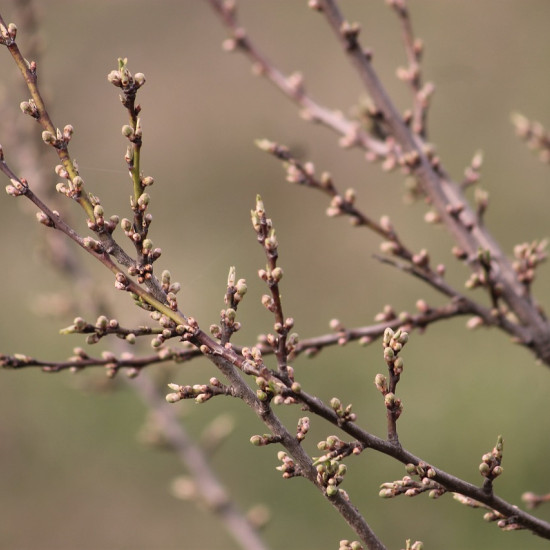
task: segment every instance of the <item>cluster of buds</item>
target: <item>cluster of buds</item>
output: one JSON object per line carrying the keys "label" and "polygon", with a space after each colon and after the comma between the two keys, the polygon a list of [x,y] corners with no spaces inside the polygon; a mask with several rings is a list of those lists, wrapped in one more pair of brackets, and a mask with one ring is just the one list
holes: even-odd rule
{"label": "cluster of buds", "polygon": [[357,225],[361,224],[361,220],[357,215],[353,216],[353,212],[356,212],[354,206],[356,199],[356,191],[352,188],[347,188],[343,195],[339,194],[334,195],[329,206],[326,211],[327,216],[331,217],[335,217],[346,214],[352,216],[351,220],[353,225]]}
{"label": "cluster of buds", "polygon": [[518,523],[517,518],[513,516],[507,517],[496,510],[490,510],[484,514],[483,519],[488,522],[497,522],[497,526],[504,531],[512,531],[525,529],[525,526]]}
{"label": "cluster of buds", "polygon": [[357,420],[357,415],[352,412],[352,404],[348,404],[345,408],[337,397],[333,397],[330,401],[330,406],[338,417],[339,426],[347,422],[353,422]]}
{"label": "cluster of buds", "polygon": [[154,337],[151,341],[151,345],[154,349],[158,349],[163,345],[166,340],[176,337],[180,337],[183,342],[191,338],[196,331],[198,326],[193,318],[187,318],[187,324],[178,324],[169,317],[155,310],[150,313],[151,318],[159,323],[161,327],[161,332]]}
{"label": "cluster of buds", "polygon": [[[315,165],[311,162],[307,162],[303,165],[299,163],[288,153],[287,157],[293,161],[285,163],[284,166],[286,173],[286,182],[293,183],[300,185],[316,186],[315,173]],[[280,158],[284,158],[281,152],[281,148],[274,154]],[[288,151],[285,147],[282,151]]]}
{"label": "cluster of buds", "polygon": [[[73,126],[69,124],[64,127],[63,132],[58,128],[53,132],[49,130],[44,130],[42,133],[42,140],[47,144],[57,149],[65,150],[72,137],[74,130]],[[23,112],[28,113],[35,118],[34,109],[37,107],[30,102],[23,102],[19,105]]]}
{"label": "cluster of buds", "polygon": [[132,75],[127,66],[127,58],[119,58],[118,61],[119,68],[110,72],[107,77],[108,81],[116,87],[120,88],[127,94],[132,92],[134,93],[145,84],[145,77],[143,73],[138,73]]}
{"label": "cluster of buds", "polygon": [[23,195],[27,192],[28,188],[28,184],[25,178],[18,179],[14,178],[10,178],[10,184],[6,185],[5,189],[7,194],[15,197]]}
{"label": "cluster of buds", "polygon": [[280,267],[276,267],[270,270],[269,266],[266,266],[266,269],[262,269],[258,270],[258,275],[261,280],[267,283],[270,288],[279,283],[283,277],[283,269]]}
{"label": "cluster of buds", "polygon": [[279,451],[277,455],[278,460],[282,463],[281,465],[276,467],[278,471],[282,472],[282,476],[285,480],[296,476],[300,476],[301,474],[299,469],[292,458],[284,451]]}
{"label": "cluster of buds", "polygon": [[[417,465],[409,464],[405,468],[410,475],[404,476],[401,480],[385,483],[380,486],[379,496],[383,498],[393,498],[402,494],[411,497],[427,492],[430,498],[437,499],[446,492],[446,489],[433,479],[436,475],[435,470],[430,466],[422,462]],[[411,475],[419,475],[420,481],[414,480]]]}
{"label": "cluster of buds", "polygon": [[60,334],[64,335],[77,333],[80,334],[88,334],[86,341],[89,344],[94,344],[107,334],[118,333],[119,327],[119,323],[117,319],[108,319],[105,315],[100,315],[94,324],[88,323],[81,317],[77,317],[73,320],[73,324],[60,330]]}
{"label": "cluster of buds", "polygon": [[541,241],[534,241],[530,243],[525,243],[519,244],[514,247],[514,255],[515,259],[513,263],[513,267],[516,272],[520,282],[527,286],[531,284],[535,277],[535,271],[539,264],[545,261],[547,257],[546,249],[548,242],[546,239]]}
{"label": "cluster of buds", "polygon": [[[56,191],[72,199],[77,200],[82,196],[84,185],[84,181],[79,174],[79,170],[76,161],[66,160],[64,164],[56,165],[55,170],[56,175],[66,181],[56,183]],[[100,224],[93,225],[95,220],[88,220],[88,225],[92,230],[97,231],[103,227],[104,221]],[[72,126],[66,126],[64,133],[66,140],[65,147],[68,142],[72,133]],[[90,201],[93,206],[100,205],[99,200],[90,194]],[[103,212],[96,214],[94,211],[94,218],[103,217]],[[118,218],[112,227],[111,233],[117,225]],[[45,135],[52,135],[48,132],[43,132],[43,139],[47,142],[44,138]],[[70,133],[66,130],[70,128]]]}
{"label": "cluster of buds", "polygon": [[296,399],[292,393],[300,393],[300,386],[296,381],[291,384],[291,393],[284,383],[270,375],[268,371],[264,367],[262,375],[256,377],[255,381],[258,387],[256,394],[259,400],[265,402],[272,402],[277,405],[282,404],[291,405],[296,403]]}
{"label": "cluster of buds", "polygon": [[203,403],[212,398],[215,393],[214,389],[215,385],[211,385],[199,384],[191,386],[189,385],[183,386],[173,383],[169,383],[168,386],[174,393],[170,393],[166,395],[166,401],[169,403],[175,403],[184,399],[194,399],[196,403]]}
{"label": "cluster of buds", "polygon": [[501,465],[503,454],[503,438],[499,435],[495,446],[491,452],[483,455],[482,462],[479,466],[479,470],[481,474],[486,480],[491,481],[503,473],[503,469]]}
{"label": "cluster of buds", "polygon": [[292,354],[294,351],[298,342],[299,338],[297,333],[289,333],[294,325],[294,319],[290,317],[285,319],[284,323],[276,322],[274,324],[274,330],[276,334],[269,333],[262,338],[262,343],[266,344],[275,352],[277,352],[279,344],[279,338],[282,336],[286,336],[286,351],[288,355]]}
{"label": "cluster of buds", "polygon": [[530,149],[538,152],[540,160],[546,163],[550,163],[550,135],[540,123],[535,121],[530,121],[522,115],[517,113],[512,115],[512,121],[516,129],[517,135],[525,141]]}
{"label": "cluster of buds", "polygon": [[247,291],[247,285],[245,279],[240,279],[236,281],[236,271],[234,266],[230,267],[228,276],[227,289],[224,299],[225,304],[232,308],[236,308],[237,306],[242,300]]}
{"label": "cluster of buds", "polygon": [[473,508],[481,508],[488,511],[484,513],[483,520],[490,522],[497,522],[498,527],[504,531],[508,531],[524,529],[525,527],[519,524],[516,517],[512,516],[508,517],[484,504],[471,498],[455,492],[452,497],[463,505]]}
{"label": "cluster of buds", "polygon": [[399,375],[403,370],[403,360],[398,355],[408,341],[408,333],[399,329],[395,332],[389,327],[385,329],[383,338],[384,358],[389,368],[395,375]]}
{"label": "cluster of buds", "polygon": [[[105,217],[104,209],[100,202],[99,198],[90,194],[89,197],[93,210],[93,219],[88,219],[87,224],[89,229],[95,232],[105,231],[111,235],[119,223],[119,217],[116,215],[111,216],[107,221]],[[57,184],[57,190],[72,198],[79,198],[83,185],[83,181],[80,176],[76,176],[72,181],[69,180],[69,188],[62,183]],[[56,167],[56,173],[62,177],[68,177],[68,173],[61,164]]]}
{"label": "cluster of buds", "polygon": [[[222,309],[220,314],[221,324],[232,333],[236,332],[241,329],[241,323],[236,320],[236,310],[232,308],[225,308],[227,309]],[[221,328],[217,325],[213,325],[211,328],[212,335],[221,334]]]}
{"label": "cluster of buds", "polygon": [[347,471],[347,466],[340,461],[345,457],[354,454],[359,454],[362,450],[359,446],[347,443],[341,440],[336,436],[329,436],[326,440],[319,442],[317,446],[319,450],[325,451],[325,454],[315,459],[314,464],[316,468],[318,476],[318,480],[326,489],[326,493],[328,497],[334,497],[339,491],[338,487],[342,482]]}
{"label": "cluster of buds", "polygon": [[301,417],[298,421],[297,429],[297,433],[296,437],[300,442],[304,440],[310,428],[310,421],[309,417]]}
{"label": "cluster of buds", "polygon": [[17,26],[13,23],[9,23],[6,28],[5,24],[0,24],[0,44],[8,46],[12,45],[15,41],[17,33]]}
{"label": "cluster of buds", "polygon": [[271,219],[266,218],[264,205],[260,195],[257,195],[255,209],[251,211],[251,219],[254,230],[258,235],[258,239],[267,252],[271,253],[272,256],[276,256],[278,244]]}
{"label": "cluster of buds", "polygon": [[[167,270],[163,270],[161,277],[161,282],[162,288],[166,294],[166,300],[168,305],[172,311],[177,311],[178,308],[176,295],[181,289],[181,284],[178,282],[171,282],[171,273]],[[151,264],[146,264],[145,268],[146,266]],[[138,279],[139,282],[139,276]]]}

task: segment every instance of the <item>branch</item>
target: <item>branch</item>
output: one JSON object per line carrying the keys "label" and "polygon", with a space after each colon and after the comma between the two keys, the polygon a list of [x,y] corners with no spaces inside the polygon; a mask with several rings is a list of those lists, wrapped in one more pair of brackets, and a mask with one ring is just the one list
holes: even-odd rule
{"label": "branch", "polygon": [[[358,40],[359,26],[345,21],[334,0],[313,0],[310,5],[324,14],[356,69],[372,100],[379,125],[383,126],[388,135],[383,147],[377,147],[360,132],[360,138],[356,138],[356,129],[325,121],[327,126],[345,138],[347,146],[360,146],[366,150],[369,158],[384,158],[392,165],[401,165],[416,178],[436,213],[437,218],[447,226],[457,244],[457,257],[465,261],[471,270],[482,270],[478,257],[480,251],[487,251],[490,257],[490,271],[493,288],[498,288],[500,299],[504,301],[519,321],[511,333],[517,341],[530,349],[541,361],[550,366],[550,325],[538,306],[533,300],[498,244],[482,223],[478,212],[472,210],[465,197],[461,186],[454,183],[444,171],[439,160],[419,135],[413,132],[406,121],[398,112],[371,65],[370,53],[362,48]],[[208,0],[233,35],[227,49],[238,49],[247,55],[254,63],[258,63],[262,73],[289,97],[295,101],[305,96],[300,85],[295,91],[275,67],[268,62],[237,22],[234,2],[223,2],[219,0]],[[404,0],[396,0],[392,5],[398,12],[405,27],[405,44],[410,44],[412,33]],[[513,327],[508,324],[500,327],[506,330]]]}

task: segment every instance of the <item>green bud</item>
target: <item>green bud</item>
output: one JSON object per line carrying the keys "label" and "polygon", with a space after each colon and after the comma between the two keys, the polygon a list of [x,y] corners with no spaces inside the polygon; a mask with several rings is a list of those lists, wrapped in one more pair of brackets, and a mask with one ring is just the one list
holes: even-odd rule
{"label": "green bud", "polygon": [[138,205],[142,207],[143,207],[149,204],[150,200],[150,195],[147,193],[142,193],[138,199]]}
{"label": "green bud", "polygon": [[244,279],[239,279],[235,285],[238,295],[239,293],[242,297],[246,294],[247,290],[246,280]]}
{"label": "green bud", "polygon": [[491,469],[488,463],[482,462],[479,466],[479,470],[481,474],[481,475],[486,476],[490,474],[491,470]]}
{"label": "green bud", "polygon": [[262,446],[263,438],[259,435],[253,435],[250,439],[250,443],[255,446]]}

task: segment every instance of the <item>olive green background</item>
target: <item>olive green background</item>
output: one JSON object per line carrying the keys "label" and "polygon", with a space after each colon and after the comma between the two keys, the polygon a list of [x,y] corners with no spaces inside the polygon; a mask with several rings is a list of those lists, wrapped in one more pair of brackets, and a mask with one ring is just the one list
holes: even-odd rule
{"label": "olive green background", "polygon": [[[375,218],[387,213],[411,249],[428,248],[434,262],[447,264],[449,280],[461,290],[468,273],[450,254],[452,242],[445,230],[422,223],[425,204],[403,205],[403,178],[366,163],[360,152],[340,150],[334,133],[300,120],[296,107],[263,80],[252,76],[248,62],[241,55],[223,54],[220,45],[227,34],[205,1],[56,1],[41,2],[41,32],[46,47],[38,71],[50,101],[55,125],[76,127],[71,149],[89,190],[100,197],[108,215],[128,216],[130,187],[123,157],[126,145],[119,128],[127,121],[115,88],[105,80],[119,57],[128,57],[130,70],[144,72],[148,81],[140,93],[144,136],[143,170],[157,181],[151,189],[152,240],[164,250],[157,269],[169,269],[182,286],[180,306],[206,328],[219,318],[229,265],[249,282],[249,292],[238,313],[244,328],[234,342],[252,344],[257,333],[271,330],[272,320],[259,303],[264,289],[255,275],[265,262],[248,222],[256,194],[261,193],[279,236],[284,307],[302,337],[324,334],[334,316],[350,327],[369,324],[386,303],[411,312],[418,297],[439,305],[445,301],[419,282],[374,260],[380,239],[341,220],[325,217],[326,197],[288,184],[278,162],[253,147],[254,138],[267,138],[289,145],[320,171],[330,170],[340,188],[355,187],[359,205]],[[136,441],[147,411],[127,384],[105,383],[100,371],[50,375],[31,370],[0,372],[0,548],[9,550],[46,549],[236,549],[220,522],[192,503],[170,496],[170,482],[185,471],[173,454],[148,448]],[[426,45],[424,76],[436,84],[429,131],[446,168],[458,181],[478,148],[486,153],[481,185],[492,194],[486,221],[507,252],[517,243],[548,236],[549,171],[516,138],[508,117],[516,110],[549,125],[550,4],[544,0],[425,1],[411,2],[415,29]],[[477,484],[477,465],[501,433],[505,439],[504,474],[496,484],[499,495],[519,505],[522,491],[548,491],[550,371],[494,330],[466,331],[464,318],[433,325],[424,335],[415,333],[404,352],[405,370],[398,392],[406,407],[398,425],[403,445],[423,459]],[[335,512],[303,479],[284,481],[275,469],[277,447],[253,448],[247,439],[265,428],[239,401],[217,398],[204,405],[180,404],[187,429],[197,438],[208,423],[222,413],[235,419],[235,431],[211,461],[242,510],[266,502],[274,516],[263,533],[271,548],[338,548],[338,540],[355,536]],[[0,353],[22,352],[45,359],[63,360],[84,338],[57,334],[75,316],[58,298],[94,298],[88,285],[75,286],[41,261],[41,228],[18,199],[0,197],[0,233],[2,237],[2,311]],[[405,475],[402,465],[371,452],[346,461],[350,470],[343,486],[388,548],[404,548],[406,539],[423,540],[426,548],[467,549],[543,548],[548,544],[527,533],[504,533],[446,495],[437,503],[427,498],[380,500],[377,486]],[[262,50],[285,72],[303,71],[310,94],[324,105],[348,112],[364,91],[322,17],[306,8],[306,1],[240,1],[242,22]],[[383,437],[385,426],[384,403],[371,382],[385,367],[378,342],[367,349],[353,345],[325,351],[314,360],[296,359],[296,376],[305,389],[328,401],[334,394],[354,406],[360,425]],[[395,78],[395,68],[405,62],[398,22],[384,2],[340,2],[348,18],[362,22],[362,43],[374,50],[374,66],[401,110],[411,105],[409,90]],[[112,275],[75,249],[84,268],[95,278],[102,297],[124,325],[148,322],[114,287]],[[17,74],[6,50],[0,51],[1,85],[14,113],[26,95],[17,91]],[[177,383],[205,383],[216,371],[208,362],[167,369],[166,377]],[[315,443],[337,430],[312,417],[312,431],[304,446],[315,456]],[[534,291],[543,305],[550,301],[548,271],[542,266]],[[278,409],[292,431],[302,413],[298,408]],[[81,229],[78,207],[66,201],[63,207]],[[0,119],[0,143],[14,128]],[[19,114],[15,123],[39,130],[29,118]],[[13,5],[4,1],[0,12],[11,22]],[[15,167],[26,176],[24,160]],[[23,53],[28,38],[19,36]],[[140,351],[151,353],[146,341]]]}

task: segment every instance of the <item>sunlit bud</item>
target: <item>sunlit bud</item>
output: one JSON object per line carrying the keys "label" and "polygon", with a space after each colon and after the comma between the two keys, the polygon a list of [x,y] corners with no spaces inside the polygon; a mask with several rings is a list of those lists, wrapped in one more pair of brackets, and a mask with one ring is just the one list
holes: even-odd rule
{"label": "sunlit bud", "polygon": [[50,144],[52,145],[56,143],[56,138],[54,134],[51,132],[46,130],[42,132],[42,139],[45,143]]}
{"label": "sunlit bud", "polygon": [[109,82],[118,87],[122,86],[121,85],[121,81],[120,72],[116,70],[113,70],[108,74],[107,78]]}
{"label": "sunlit bud", "polygon": [[147,177],[142,178],[141,182],[144,187],[152,185],[154,182],[154,178],[150,176],[145,176]]}
{"label": "sunlit bud", "polygon": [[139,87],[143,86],[146,81],[145,76],[143,73],[139,72],[134,74],[134,80],[137,86]]}
{"label": "sunlit bud", "polygon": [[278,267],[277,267],[271,272],[272,276],[275,281],[275,282],[279,282],[281,280],[283,276],[283,272],[282,268]]}

